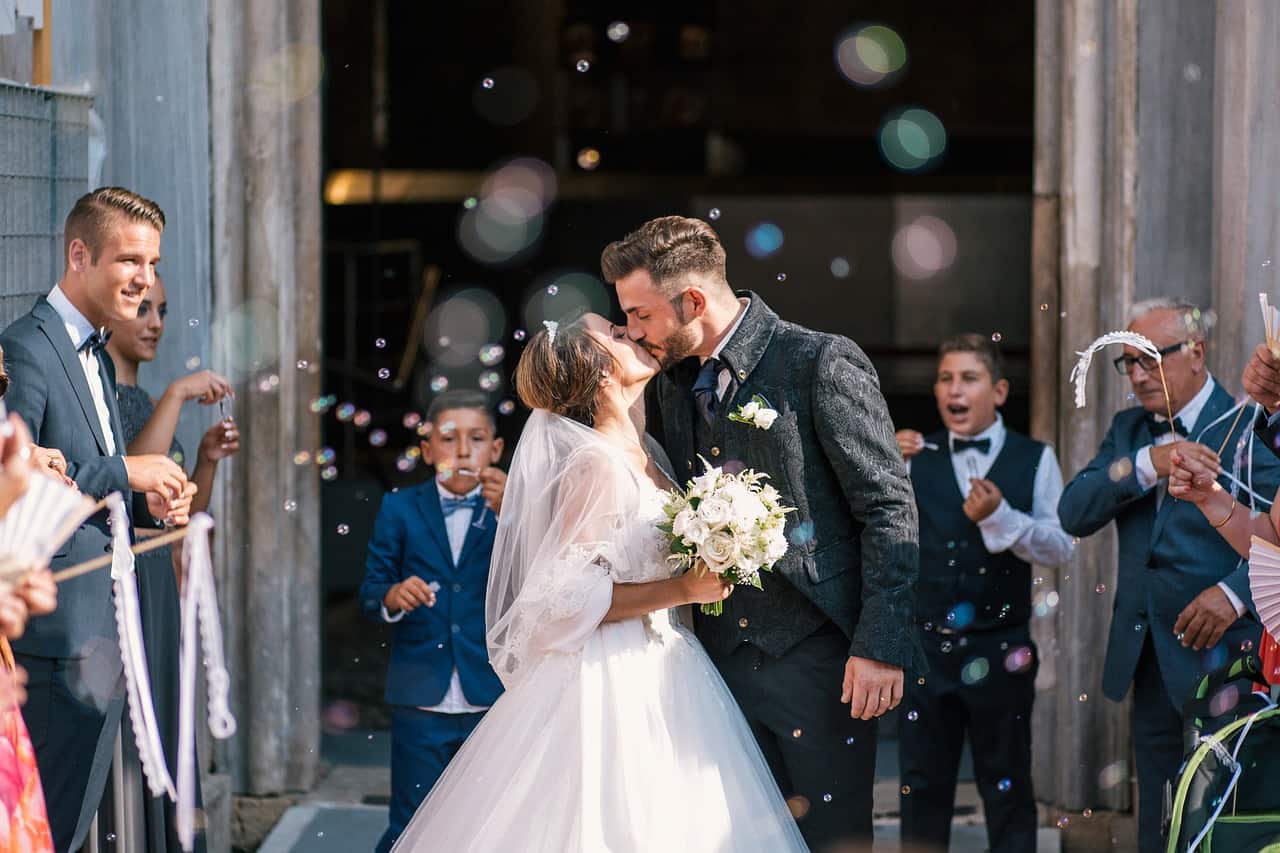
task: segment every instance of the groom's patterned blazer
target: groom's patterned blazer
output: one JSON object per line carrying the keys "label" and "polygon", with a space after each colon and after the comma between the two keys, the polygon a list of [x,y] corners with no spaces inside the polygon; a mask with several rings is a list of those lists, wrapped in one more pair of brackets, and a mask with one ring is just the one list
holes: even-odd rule
{"label": "groom's patterned blazer", "polygon": [[[698,634],[713,652],[725,654],[745,641],[775,656],[831,622],[849,638],[849,654],[920,671],[925,669],[914,620],[914,590],[918,569],[918,530],[914,498],[875,371],[866,355],[850,340],[783,321],[753,292],[740,292],[751,301],[742,322],[719,355],[733,376],[701,447],[695,435],[692,385],[701,365],[697,358],[687,359],[651,382],[647,402],[647,429],[662,444],[681,480],[702,472],[701,453],[712,465],[750,468],[768,474],[785,504],[799,509],[787,517],[788,552],[762,580],[763,591],[739,587],[727,601],[723,617],[699,617]],[[769,430],[730,420],[728,416],[757,395],[779,414]]]}

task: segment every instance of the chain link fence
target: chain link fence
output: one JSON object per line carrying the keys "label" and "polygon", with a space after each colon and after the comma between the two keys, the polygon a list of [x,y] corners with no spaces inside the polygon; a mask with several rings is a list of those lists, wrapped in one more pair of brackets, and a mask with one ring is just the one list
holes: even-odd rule
{"label": "chain link fence", "polygon": [[30,309],[37,296],[47,293],[63,271],[63,219],[78,197],[87,191],[89,159],[88,149],[90,97],[0,82],[0,329]]}

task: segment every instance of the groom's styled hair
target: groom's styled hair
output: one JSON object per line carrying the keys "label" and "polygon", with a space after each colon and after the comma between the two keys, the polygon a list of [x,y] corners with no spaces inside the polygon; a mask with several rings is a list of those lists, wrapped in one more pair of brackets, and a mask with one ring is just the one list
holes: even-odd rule
{"label": "groom's styled hair", "polygon": [[717,234],[705,221],[679,216],[667,216],[648,221],[622,239],[609,244],[602,253],[601,266],[604,280],[611,283],[639,269],[645,269],[666,296],[677,296],[681,291],[682,279],[689,273],[705,274],[728,288],[726,273],[726,254]]}

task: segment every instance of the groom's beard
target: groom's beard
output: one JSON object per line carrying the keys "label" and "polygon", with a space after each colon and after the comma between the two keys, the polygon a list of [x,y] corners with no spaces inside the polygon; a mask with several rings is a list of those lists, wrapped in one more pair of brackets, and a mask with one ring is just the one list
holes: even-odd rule
{"label": "groom's beard", "polygon": [[667,371],[684,360],[691,355],[694,348],[693,333],[689,326],[682,326],[672,333],[661,345],[661,353],[655,353],[651,347],[645,346],[658,360],[662,370]]}

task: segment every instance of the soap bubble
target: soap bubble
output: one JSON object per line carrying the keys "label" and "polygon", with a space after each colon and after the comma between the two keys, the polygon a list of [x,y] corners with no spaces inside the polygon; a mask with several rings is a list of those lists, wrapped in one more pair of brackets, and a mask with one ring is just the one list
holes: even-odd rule
{"label": "soap bubble", "polygon": [[714,207],[709,210],[708,215],[709,219],[713,221],[717,220],[721,217],[721,213],[720,208]]}
{"label": "soap bubble", "polygon": [[349,525],[344,523],[337,525],[336,530],[337,534],[343,536],[347,535],[350,531]]}
{"label": "soap bubble", "polygon": [[387,434],[385,430],[377,429],[371,432],[369,436],[369,441],[372,446],[377,447],[381,447],[385,445],[387,440]]}
{"label": "soap bubble", "polygon": [[614,21],[607,26],[606,30],[606,34],[609,39],[615,43],[620,43],[626,40],[631,32],[628,24],[622,21]]}
{"label": "soap bubble", "polygon": [[510,415],[515,411],[515,404],[513,400],[508,399],[503,401],[499,404],[498,409],[499,413],[505,416]]}
{"label": "soap bubble", "polygon": [[580,73],[585,73],[590,70],[591,64],[587,59],[579,59],[575,66],[576,70]]}

